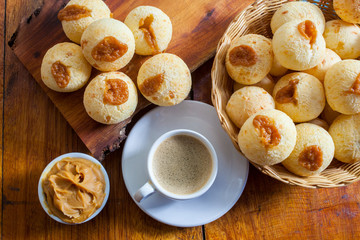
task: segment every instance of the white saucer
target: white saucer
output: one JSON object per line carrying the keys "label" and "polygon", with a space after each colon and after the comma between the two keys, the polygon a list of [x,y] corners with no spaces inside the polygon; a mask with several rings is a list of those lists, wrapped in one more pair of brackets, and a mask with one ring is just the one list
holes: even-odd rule
{"label": "white saucer", "polygon": [[190,129],[198,132],[206,137],[212,144],[216,151],[218,159],[218,173],[214,183],[210,189],[203,195],[197,198],[189,200],[171,200],[156,193],[144,200],[139,204],[133,199],[144,212],[153,218],[165,224],[181,227],[192,227],[206,224],[217,219],[229,211],[241,196],[247,180],[249,168],[249,162],[234,147],[228,136],[221,126],[214,108],[207,104],[196,101],[187,100],[175,106],[167,107],[159,107],[152,110],[146,114],[136,123],[128,136],[123,150],[122,159],[122,166],[123,176],[128,192],[132,197],[139,188],[148,181],[148,175],[146,165],[148,152],[152,144],[159,136],[168,131],[175,129]]}

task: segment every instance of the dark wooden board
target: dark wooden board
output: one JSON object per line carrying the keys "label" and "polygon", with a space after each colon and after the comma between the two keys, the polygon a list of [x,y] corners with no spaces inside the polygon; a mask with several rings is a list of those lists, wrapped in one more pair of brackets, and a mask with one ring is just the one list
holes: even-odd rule
{"label": "dark wooden board", "polygon": [[[6,3],[5,5],[5,0],[1,0],[0,2],[0,53],[4,53],[5,51],[4,47],[5,37],[5,26],[4,21],[1,20],[5,18],[5,9]],[[5,68],[4,70],[5,63],[4,65],[5,59],[5,53],[0,59],[0,78],[5,76]],[[0,121],[3,126],[3,118],[4,118],[3,114],[4,108],[3,109],[4,104],[3,99],[3,94],[0,95],[2,95],[0,105],[1,111],[0,115],[1,119]],[[1,149],[0,154],[0,165],[1,163],[0,171],[3,172],[3,149]],[[1,203],[0,204],[1,208],[3,207],[2,200],[3,202],[2,195],[0,198]],[[2,187],[3,184],[3,179],[1,177],[0,183]],[[2,232],[2,219],[1,221],[0,232]],[[0,142],[3,147],[3,138],[2,138]],[[0,132],[3,137],[3,135],[3,127]],[[2,89],[0,93],[3,93]],[[2,21],[3,24],[1,24]]]}
{"label": "dark wooden board", "polygon": [[[47,94],[94,156],[99,159],[103,159],[106,154],[119,148],[120,143],[125,137],[124,128],[132,120],[130,118],[116,125],[106,125],[100,124],[91,119],[86,113],[82,103],[84,88],[73,93],[57,93],[47,88],[41,81],[40,68],[42,59],[47,50],[55,44],[60,42],[69,41],[63,32],[60,21],[56,18],[58,11],[66,4],[65,0],[54,1],[44,0],[44,5],[36,10],[30,17],[24,19],[8,43],[16,55]],[[202,0],[184,1],[163,0],[153,1],[148,0],[132,1],[107,0],[106,2],[113,13],[114,18],[123,21],[128,13],[138,5],[153,5],[163,10],[171,19],[173,26],[173,36],[167,51],[178,55],[186,62],[190,69],[194,70],[213,55],[218,42],[229,23],[239,11],[249,4],[249,1]],[[139,67],[146,57],[135,56],[131,62],[122,70],[135,81]],[[149,104],[140,94],[139,103],[135,114]]]}

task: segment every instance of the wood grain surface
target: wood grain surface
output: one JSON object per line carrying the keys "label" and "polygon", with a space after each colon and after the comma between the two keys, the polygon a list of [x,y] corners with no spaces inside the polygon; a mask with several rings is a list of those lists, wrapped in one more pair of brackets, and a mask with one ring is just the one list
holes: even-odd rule
{"label": "wood grain surface", "polygon": [[[0,54],[1,52],[0,61],[0,76],[3,80],[0,85],[1,86],[0,95],[1,93],[0,111],[1,109],[0,118],[1,128],[0,132],[2,137],[1,138],[0,142],[2,147],[1,146],[0,155],[0,171],[3,172],[3,147],[4,149],[3,142],[3,128],[4,124],[3,121],[4,111],[3,107],[4,101],[3,90],[4,92],[4,87],[3,82],[4,84],[5,68],[5,53],[4,49],[5,43],[5,11],[5,0],[0,0]],[[0,201],[0,206],[2,210],[3,208],[3,203],[2,205],[3,199],[1,194]],[[0,231],[2,232],[3,221],[2,217],[0,221],[1,226],[0,227]],[[3,179],[1,176],[0,181],[1,186],[3,186]]]}
{"label": "wood grain surface", "polygon": [[[358,193],[360,189],[360,182],[342,188],[330,189],[308,189],[286,185],[260,173],[254,167],[250,167],[249,179],[242,196],[232,209],[222,217],[208,225],[192,228],[178,228],[165,225],[154,220],[141,211],[133,201],[127,192],[121,174],[121,149],[110,154],[106,158],[103,164],[107,171],[111,182],[111,191],[107,205],[97,217],[85,224],[74,226],[61,225],[48,217],[41,207],[37,197],[37,183],[43,168],[54,158],[61,154],[75,151],[89,153],[86,147],[40,86],[33,79],[7,45],[21,18],[30,14],[42,4],[42,0],[0,0],[0,41],[6,40],[0,45],[1,61],[0,71],[2,80],[0,85],[2,94],[0,107],[1,139],[1,193],[1,239],[11,240],[16,239],[158,239],[186,240],[191,239],[201,240],[264,239],[360,239],[360,197]],[[191,98],[210,103],[210,71],[213,60],[210,60],[193,73],[193,90]],[[126,131],[130,131],[132,125],[148,108],[138,113]]]}
{"label": "wood grain surface", "polygon": [[[11,39],[9,43],[15,53],[34,78],[42,87],[88,148],[95,157],[102,160],[107,153],[119,148],[121,141],[125,138],[124,127],[130,122],[131,118],[114,125],[104,125],[96,122],[87,115],[82,102],[84,89],[71,93],[58,93],[47,88],[41,80],[40,69],[42,59],[48,49],[57,43],[68,41],[57,18],[57,13],[69,0],[54,1],[44,0],[44,4],[35,10],[29,17],[25,17]],[[131,1],[105,0],[113,14],[114,18],[123,21],[131,10],[140,5],[152,5],[161,9],[170,17],[173,27],[173,34],[172,39],[166,52],[177,54],[186,62],[190,69],[194,70],[213,55],[217,44],[227,26],[238,12],[251,1],[199,0],[189,0],[183,1],[163,0],[153,1],[149,0]],[[135,55],[131,62],[121,70],[136,82],[137,72],[141,65],[148,57]],[[149,102],[139,94],[139,102],[135,113],[147,106]],[[93,76],[98,73],[94,70]]]}

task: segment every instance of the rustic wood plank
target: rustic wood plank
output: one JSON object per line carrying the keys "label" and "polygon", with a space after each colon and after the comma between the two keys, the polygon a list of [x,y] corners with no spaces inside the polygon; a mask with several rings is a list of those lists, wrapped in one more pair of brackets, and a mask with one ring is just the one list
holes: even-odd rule
{"label": "rustic wood plank", "polygon": [[360,239],[360,228],[357,223],[360,221],[360,197],[358,193],[360,183],[355,183],[343,188],[325,189],[307,189],[288,185],[264,175],[253,167],[251,167],[248,182],[244,192],[240,199],[232,209],[224,216],[218,220],[205,226],[206,239],[309,239]]}
{"label": "rustic wood plank", "polygon": [[[36,191],[37,182],[41,172],[49,160],[57,154],[69,151],[66,142],[71,145],[70,139],[63,139],[71,133],[61,116],[35,81],[28,81],[32,77],[14,55],[10,48],[6,46],[5,53],[6,68],[5,73],[5,89],[4,102],[5,106],[4,129],[3,194],[3,239],[10,239],[43,238],[41,234],[45,225],[46,216],[41,213]],[[6,40],[10,40],[11,35],[16,29],[21,18],[28,15],[41,4],[41,1],[17,1],[7,1],[6,16]],[[64,144],[59,144],[56,140],[62,140]],[[58,135],[57,139],[52,136]]]}
{"label": "rustic wood plank", "polygon": [[[0,97],[1,95],[0,102],[0,134],[1,138],[0,143],[1,146],[0,151],[0,172],[2,176],[3,170],[3,117],[3,93],[4,87],[3,85],[4,81],[5,61],[4,63],[5,55],[4,47],[5,39],[4,41],[5,33],[4,35],[5,27],[5,4],[6,0],[1,0],[0,3],[0,57],[0,80],[1,78],[0,85]],[[0,226],[0,233],[2,233],[3,219],[3,217],[1,213]],[[1,192],[3,191],[2,184],[3,184],[2,177],[0,179]],[[2,202],[2,195],[1,193],[0,200],[0,204],[1,210],[3,205]]]}
{"label": "rustic wood plank", "polygon": [[[46,92],[95,157],[102,159],[105,153],[117,149],[120,143],[125,137],[121,131],[129,122],[130,118],[119,124],[108,126],[97,123],[90,118],[86,113],[82,103],[83,89],[74,93],[57,93],[45,87],[40,78],[40,67],[42,58],[48,48],[59,42],[68,41],[63,33],[60,22],[56,18],[57,13],[67,0],[55,1],[45,0],[43,6],[34,12],[32,16],[24,20],[9,44],[13,47],[15,53]],[[124,1],[106,0],[109,7],[113,12],[115,18],[123,21],[128,13],[138,5],[153,5],[163,10],[170,16],[174,27],[173,38],[167,51],[178,55],[187,63],[192,71],[213,55],[218,41],[229,23],[237,13],[251,2],[250,0],[244,1],[191,0],[181,1],[163,0],[154,2],[149,0],[131,1]],[[129,65],[122,70],[135,81],[138,69],[145,58],[137,56]],[[150,104],[141,96],[137,110],[141,109]]]}
{"label": "rustic wood plank", "polygon": [[207,103],[212,105],[211,100],[211,92],[210,90],[212,85],[211,84],[211,70],[213,62],[213,58],[211,58],[201,66],[194,72],[192,73],[193,87],[193,99],[199,101]]}

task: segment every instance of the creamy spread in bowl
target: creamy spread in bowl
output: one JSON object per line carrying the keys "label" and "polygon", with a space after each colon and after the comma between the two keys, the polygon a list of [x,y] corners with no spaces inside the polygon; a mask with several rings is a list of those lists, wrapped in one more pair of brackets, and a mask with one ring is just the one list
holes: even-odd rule
{"label": "creamy spread in bowl", "polygon": [[97,215],[105,204],[107,200],[109,192],[109,181],[105,170],[97,160],[85,154],[77,153],[69,153],[61,156],[52,161],[45,169],[41,176],[39,183],[39,195],[40,201],[44,209],[51,217],[60,222],[73,224],[82,223],[89,220]]}

